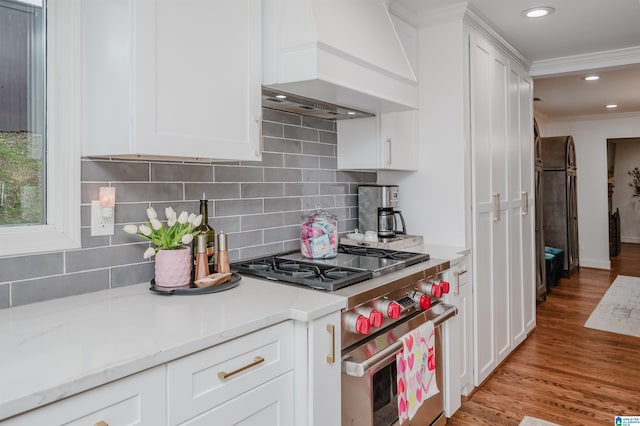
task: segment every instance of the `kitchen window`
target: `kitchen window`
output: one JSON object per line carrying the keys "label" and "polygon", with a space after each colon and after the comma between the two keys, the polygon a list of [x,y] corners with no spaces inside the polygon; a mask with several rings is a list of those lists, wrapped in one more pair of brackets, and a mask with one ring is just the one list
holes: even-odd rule
{"label": "kitchen window", "polygon": [[81,127],[80,22],[81,0],[0,0],[0,256],[79,248],[80,222],[80,135]]}

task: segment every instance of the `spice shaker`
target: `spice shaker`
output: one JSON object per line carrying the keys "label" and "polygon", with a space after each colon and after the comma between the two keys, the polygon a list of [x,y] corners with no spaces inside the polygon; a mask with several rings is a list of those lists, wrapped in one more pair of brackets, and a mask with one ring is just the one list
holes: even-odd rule
{"label": "spice shaker", "polygon": [[209,275],[209,268],[207,255],[208,243],[208,237],[206,233],[197,235],[196,240],[196,251],[195,280],[199,280]]}
{"label": "spice shaker", "polygon": [[230,268],[229,259],[227,248],[227,234],[224,233],[224,231],[220,231],[220,232],[217,236],[218,240],[217,247],[218,245],[217,260],[217,272],[222,273],[230,272]]}

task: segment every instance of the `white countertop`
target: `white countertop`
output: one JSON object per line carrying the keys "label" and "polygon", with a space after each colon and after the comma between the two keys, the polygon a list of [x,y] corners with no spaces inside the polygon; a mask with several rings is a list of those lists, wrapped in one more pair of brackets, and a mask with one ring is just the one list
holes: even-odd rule
{"label": "white countertop", "polygon": [[0,420],[169,361],[279,322],[290,319],[307,322],[346,307],[345,297],[243,276],[238,286],[226,291],[206,295],[168,296],[153,294],[148,290],[148,284],[141,284],[0,310]]}

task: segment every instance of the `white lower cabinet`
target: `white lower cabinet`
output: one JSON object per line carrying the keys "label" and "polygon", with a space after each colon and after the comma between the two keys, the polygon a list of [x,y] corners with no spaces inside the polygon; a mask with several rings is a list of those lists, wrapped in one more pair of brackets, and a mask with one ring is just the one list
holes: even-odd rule
{"label": "white lower cabinet", "polygon": [[165,366],[159,366],[149,370],[124,378],[52,404],[1,422],[3,426],[65,425],[84,426],[124,426],[143,425],[154,426],[166,424]]}
{"label": "white lower cabinet", "polygon": [[457,340],[459,352],[458,351],[460,386],[460,391],[462,395],[468,395],[474,387],[473,382],[473,303],[471,274],[468,256],[465,256],[464,260],[452,267],[451,298],[451,303],[458,307],[458,315],[456,320],[458,325],[458,330]]}
{"label": "white lower cabinet", "polygon": [[[245,418],[250,424],[260,418],[275,419],[261,424],[284,425],[293,424],[294,405],[293,398],[292,373],[282,380],[279,378],[294,369],[293,322],[287,321],[238,338],[168,363],[167,368],[168,404],[169,425],[186,424],[192,425],[210,424],[215,417],[216,425],[234,424]],[[255,401],[248,395],[255,395]]]}

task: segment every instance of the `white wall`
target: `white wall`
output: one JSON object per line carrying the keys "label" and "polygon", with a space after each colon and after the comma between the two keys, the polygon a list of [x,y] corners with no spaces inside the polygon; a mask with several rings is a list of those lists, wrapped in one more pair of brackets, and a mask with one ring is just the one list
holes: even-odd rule
{"label": "white wall", "polygon": [[462,21],[458,21],[419,29],[419,94],[420,98],[419,153],[420,170],[415,172],[378,172],[378,183],[400,184],[400,205],[410,234],[423,235],[425,243],[461,247],[466,247],[465,228],[465,151],[466,147],[464,93],[465,88],[464,73],[464,47]]}
{"label": "white wall", "polygon": [[640,197],[633,197],[634,189],[628,185],[632,181],[632,177],[628,175],[628,171],[636,167],[640,167],[640,142],[637,140],[620,141],[616,141],[614,174],[615,182],[615,186],[612,199],[613,210],[619,209],[620,215],[621,241],[631,243],[640,243]]}
{"label": "white wall", "polygon": [[608,237],[607,138],[614,138],[640,137],[640,116],[627,116],[617,118],[587,119],[571,121],[548,121],[541,132],[543,137],[553,136],[572,135],[575,143],[577,168],[578,210],[579,241],[580,247],[580,266],[610,269]]}

